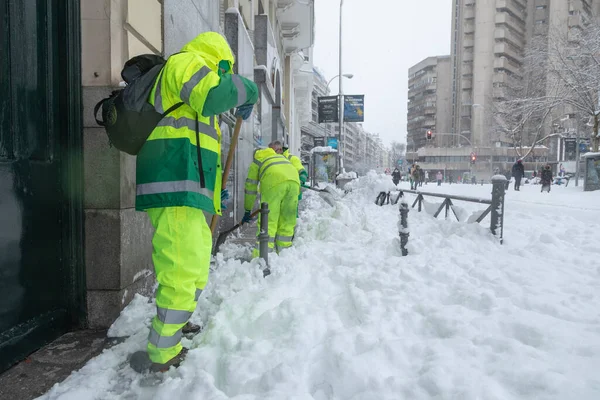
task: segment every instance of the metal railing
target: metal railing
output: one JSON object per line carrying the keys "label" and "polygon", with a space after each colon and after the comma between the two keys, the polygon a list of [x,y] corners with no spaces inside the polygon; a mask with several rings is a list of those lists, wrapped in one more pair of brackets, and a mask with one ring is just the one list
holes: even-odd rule
{"label": "metal railing", "polygon": [[[391,199],[391,192],[380,192],[377,197],[375,203],[380,206],[387,204],[397,204],[401,198],[405,198],[405,193],[409,193],[417,195],[417,197],[410,208],[418,207],[418,212],[422,211],[425,196],[439,198],[443,198],[444,200],[434,214],[434,218],[437,218],[442,211],[445,210],[445,218],[447,218],[451,210],[458,222],[460,219],[453,207],[453,200],[484,204],[489,206],[477,217],[476,222],[481,223],[490,213],[490,230],[493,235],[498,237],[501,244],[503,243],[504,209],[504,204],[506,185],[507,179],[502,176],[494,176],[492,179],[492,195],[491,199],[487,199],[455,195],[451,195],[436,193],[423,192],[415,190],[400,190],[395,199]],[[402,212],[402,210],[404,202],[400,206]],[[407,235],[406,242],[409,239]]]}

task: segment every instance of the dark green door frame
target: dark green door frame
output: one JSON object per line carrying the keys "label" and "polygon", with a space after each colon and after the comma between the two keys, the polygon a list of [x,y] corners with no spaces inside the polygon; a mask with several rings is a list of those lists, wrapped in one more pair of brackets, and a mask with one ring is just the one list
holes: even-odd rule
{"label": "dark green door frame", "polygon": [[0,239],[3,252],[0,256],[0,277],[11,279],[0,282],[8,292],[0,293],[1,314],[7,317],[0,325],[0,372],[66,331],[84,327],[86,322],[85,274],[83,248],[83,148],[81,85],[81,21],[79,0],[0,0],[0,44],[2,48],[0,87],[3,93],[0,99],[0,174],[0,213],[11,222]]}
{"label": "dark green door frame", "polygon": [[80,0],[56,1],[61,17],[65,23],[59,26],[59,43],[64,45],[63,49],[64,53],[60,58],[61,82],[65,82],[67,89],[60,92],[60,103],[64,105],[63,128],[67,133],[66,141],[61,147],[69,153],[65,163],[65,172],[63,182],[65,192],[71,200],[65,206],[65,227],[64,254],[69,263],[71,290],[69,294],[69,316],[71,328],[83,328],[86,324],[87,309],[86,300],[86,279],[84,259],[84,214],[83,195],[84,191],[83,170],[83,130],[82,117],[81,46],[81,23]]}

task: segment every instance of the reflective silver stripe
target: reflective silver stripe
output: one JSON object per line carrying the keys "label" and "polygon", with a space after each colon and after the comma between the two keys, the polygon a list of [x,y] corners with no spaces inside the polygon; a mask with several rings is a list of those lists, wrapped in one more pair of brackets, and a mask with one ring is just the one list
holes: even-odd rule
{"label": "reflective silver stripe", "polygon": [[255,185],[259,184],[259,181],[257,180],[252,179],[248,178],[246,180],[247,185],[248,184],[257,184]]}
{"label": "reflective silver stripe", "polygon": [[255,159],[253,162],[257,165],[258,165],[259,168],[262,166],[263,162],[261,162]]}
{"label": "reflective silver stripe", "polygon": [[192,314],[192,312],[180,310],[176,310],[163,308],[157,306],[157,316],[160,321],[166,324],[184,324],[188,321]]}
{"label": "reflective silver stripe", "polygon": [[194,301],[198,301],[199,298],[202,292],[202,289],[196,289]]}
{"label": "reflective silver stripe", "polygon": [[176,345],[180,342],[182,335],[182,330],[180,329],[172,336],[162,336],[157,333],[154,328],[151,328],[148,338],[149,342],[158,348],[168,348],[172,347]]}
{"label": "reflective silver stripe", "polygon": [[[195,132],[196,128],[196,121],[193,119],[185,117],[176,118],[172,116],[165,116],[156,126],[164,126],[173,127],[177,129],[185,127]],[[218,141],[218,137],[216,129],[212,126],[201,122],[198,122],[200,133],[210,137],[213,139]]]}
{"label": "reflective silver stripe", "polygon": [[237,75],[233,75],[232,80],[237,90],[237,106],[239,106],[243,105],[246,101],[247,95],[245,86],[241,78]]}
{"label": "reflective silver stripe", "polygon": [[202,79],[208,75],[212,71],[207,66],[203,66],[200,70],[195,73],[183,86],[180,93],[180,97],[185,103],[189,104],[191,94],[193,90],[199,83]]}
{"label": "reflective silver stripe", "polygon": [[258,195],[258,191],[254,190],[245,190],[245,194],[252,195]]}
{"label": "reflective silver stripe", "polygon": [[293,236],[283,236],[277,235],[276,237],[276,241],[291,242],[293,238]]}
{"label": "reflective silver stripe", "polygon": [[190,180],[183,180],[179,181],[156,182],[143,184],[138,184],[136,191],[137,195],[146,195],[163,193],[180,192],[188,191],[201,194],[213,199],[214,195],[214,192],[206,188],[201,188],[200,183]]}
{"label": "reflective silver stripe", "polygon": [[289,161],[285,160],[286,161],[277,161],[272,163],[268,165],[260,172],[259,176],[259,180],[263,178],[262,177],[267,170],[274,165],[285,164],[289,164]]}
{"label": "reflective silver stripe", "polygon": [[164,108],[163,108],[161,92],[162,78],[162,71],[159,77],[157,85],[155,92],[155,96],[154,101],[155,110],[159,113],[164,113]]}

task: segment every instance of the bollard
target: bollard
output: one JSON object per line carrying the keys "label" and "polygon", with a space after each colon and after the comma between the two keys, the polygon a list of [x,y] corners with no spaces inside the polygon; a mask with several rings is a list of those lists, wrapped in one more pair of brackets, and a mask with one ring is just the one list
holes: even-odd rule
{"label": "bollard", "polygon": [[268,213],[269,215],[268,203],[265,202],[261,203],[260,216],[260,232],[258,236],[259,246],[259,257],[265,261],[266,268],[263,272],[264,276],[270,275],[268,260],[269,245],[268,222]]}
{"label": "bollard", "polygon": [[402,256],[408,256],[408,250],[405,248],[408,243],[409,233],[407,217],[408,216],[409,208],[408,204],[403,200],[400,205],[400,222],[399,231],[401,248]]}
{"label": "bollard", "polygon": [[506,181],[506,177],[499,175],[492,176],[492,186],[493,184],[492,193],[491,216],[490,229],[492,234],[498,236],[502,245],[503,241],[503,229],[504,209],[504,205]]}

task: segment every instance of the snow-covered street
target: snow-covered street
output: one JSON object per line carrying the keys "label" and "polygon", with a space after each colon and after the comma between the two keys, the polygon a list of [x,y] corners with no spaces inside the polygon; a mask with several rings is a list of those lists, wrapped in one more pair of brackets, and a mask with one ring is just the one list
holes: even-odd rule
{"label": "snow-covered street", "polygon": [[[596,243],[600,228],[600,191],[584,193],[581,188],[553,186],[551,194],[540,193],[540,186],[525,185],[520,192],[508,191],[506,197],[503,246],[489,233],[489,216],[480,224],[433,217],[427,212],[409,211],[409,256],[401,257],[398,235],[398,206],[373,204],[379,189],[392,185],[390,176],[371,174],[352,183],[354,190],[331,208],[318,194],[306,192],[294,247],[270,258],[272,274],[264,279],[257,260],[250,263],[231,258],[243,250],[226,244],[191,321],[205,325],[202,334],[182,343],[191,350],[183,364],[158,378],[138,375],[128,367],[127,356],[145,347],[149,322],[156,309],[145,297],[137,296],[111,328],[111,336],[131,336],[94,359],[62,383],[54,386],[42,399],[275,399],[373,399],[456,399],[467,400],[557,399],[600,400],[600,248]],[[424,191],[490,198],[491,185],[430,185],[419,188]],[[469,214],[486,206],[456,201]],[[442,199],[426,198],[427,202],[442,203]],[[415,197],[407,195],[410,206]]]}

